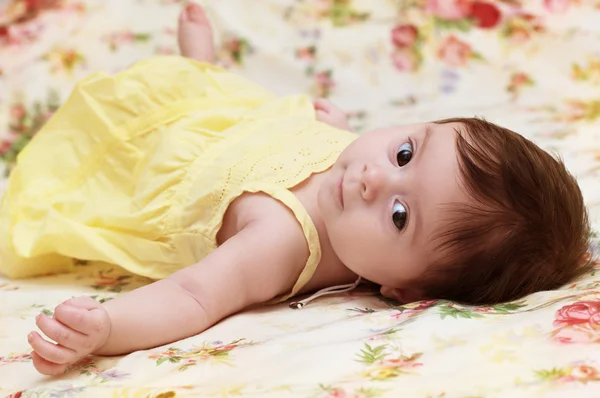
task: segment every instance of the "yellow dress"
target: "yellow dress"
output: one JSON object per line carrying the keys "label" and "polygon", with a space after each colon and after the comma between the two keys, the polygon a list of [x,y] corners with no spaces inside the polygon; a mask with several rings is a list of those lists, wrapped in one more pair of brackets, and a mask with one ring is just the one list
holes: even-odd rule
{"label": "yellow dress", "polygon": [[311,101],[304,96],[277,97],[243,78],[213,66],[174,56],[164,56],[142,61],[116,76],[97,73],[79,83],[67,101],[21,153],[0,206],[0,271],[13,279],[72,270],[74,259],[109,262],[137,274],[155,279],[165,278],[175,271],[199,261],[217,247],[216,236],[228,205],[243,192],[264,192],[289,207],[302,227],[310,249],[308,261],[293,289],[282,300],[296,294],[311,277],[320,259],[320,247],[316,230],[306,211],[289,189],[315,173],[328,169],[357,136],[316,121]]}

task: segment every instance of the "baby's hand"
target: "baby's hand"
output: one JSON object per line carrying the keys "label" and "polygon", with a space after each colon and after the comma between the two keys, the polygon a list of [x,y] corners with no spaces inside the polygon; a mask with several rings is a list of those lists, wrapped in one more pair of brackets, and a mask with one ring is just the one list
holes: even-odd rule
{"label": "baby's hand", "polygon": [[55,375],[63,373],[67,367],[102,347],[108,339],[111,327],[109,315],[102,305],[89,297],[78,297],[66,301],[55,308],[53,319],[41,313],[36,318],[36,324],[46,336],[55,341],[57,345],[47,341],[37,332],[31,332],[28,336],[28,340],[34,351],[32,357],[35,368],[41,373],[47,375]]}
{"label": "baby's hand", "polygon": [[346,114],[341,110],[334,105],[329,100],[323,99],[318,99],[314,101],[314,106],[316,113],[317,120],[328,124],[334,127],[346,130],[350,130],[348,123]]}

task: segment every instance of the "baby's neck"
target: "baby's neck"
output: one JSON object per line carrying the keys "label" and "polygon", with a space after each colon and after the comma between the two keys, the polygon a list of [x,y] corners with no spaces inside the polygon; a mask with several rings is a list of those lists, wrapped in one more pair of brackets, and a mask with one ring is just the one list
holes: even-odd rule
{"label": "baby's neck", "polygon": [[291,190],[304,206],[312,220],[317,230],[321,249],[321,259],[315,272],[311,279],[301,291],[303,293],[312,291],[331,286],[355,282],[357,275],[348,269],[339,258],[335,252],[332,246],[317,203],[317,196],[322,182],[329,171],[322,172],[324,173],[315,174],[298,186]]}

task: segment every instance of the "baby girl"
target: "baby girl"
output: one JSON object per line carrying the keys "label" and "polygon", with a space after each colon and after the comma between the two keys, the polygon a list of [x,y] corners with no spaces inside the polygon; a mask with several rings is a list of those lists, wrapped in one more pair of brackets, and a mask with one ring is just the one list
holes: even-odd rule
{"label": "baby girl", "polygon": [[72,298],[57,306],[52,317],[40,313],[35,323],[51,342],[35,331],[29,334],[35,369],[44,374],[58,374],[86,355],[117,355],[158,346],[197,334],[228,316],[255,304],[277,302],[328,287],[351,288],[363,279],[381,286],[381,294],[400,302],[437,298],[485,305],[515,299],[536,291],[556,288],[587,271],[588,219],[579,187],[563,164],[518,134],[481,119],[461,118],[381,129],[359,136],[349,131],[344,113],[326,100],[311,101],[302,95],[280,98],[243,78],[211,65],[214,53],[211,27],[201,7],[189,3],[179,20],[179,42],[183,57],[158,57],[143,61],[113,77],[99,72],[79,83],[68,100],[21,154],[0,207],[0,271],[15,278],[70,271],[76,259],[107,262],[150,278],[153,283],[101,304],[88,297]]}

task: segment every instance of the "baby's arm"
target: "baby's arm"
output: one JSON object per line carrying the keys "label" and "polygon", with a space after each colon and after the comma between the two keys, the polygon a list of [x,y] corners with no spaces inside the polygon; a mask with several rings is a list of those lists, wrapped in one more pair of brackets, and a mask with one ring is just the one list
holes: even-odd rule
{"label": "baby's arm", "polygon": [[345,130],[351,131],[346,114],[346,113],[337,107],[329,100],[320,98],[320,99],[315,100],[313,104],[314,106],[317,120],[328,124],[334,127]]}
{"label": "baby's arm", "polygon": [[[269,213],[272,217],[259,217],[249,222],[239,232],[199,263],[175,273],[168,278],[140,288],[94,308],[77,308],[79,314],[73,325],[74,319],[59,320],[45,317],[38,323],[43,332],[59,344],[55,345],[46,341],[39,335],[30,341],[34,349],[34,365],[42,374],[61,374],[67,366],[91,353],[99,355],[116,355],[154,347],[198,334],[222,319],[251,305],[267,301],[290,290],[307,258],[308,250],[302,231],[289,211],[278,204],[279,210]],[[87,333],[82,332],[81,325],[89,318]],[[57,308],[56,314],[65,313],[64,309]],[[62,328],[57,332],[57,326]]]}

